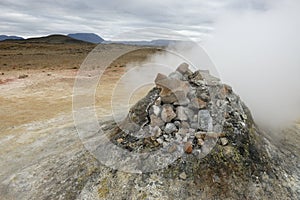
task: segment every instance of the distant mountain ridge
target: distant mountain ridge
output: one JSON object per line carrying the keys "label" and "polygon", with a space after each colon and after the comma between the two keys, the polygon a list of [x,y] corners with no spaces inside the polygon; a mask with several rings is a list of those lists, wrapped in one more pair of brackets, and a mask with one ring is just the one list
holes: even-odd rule
{"label": "distant mountain ridge", "polygon": [[72,38],[65,35],[54,34],[56,35],[51,35],[43,37],[31,38],[29,38],[23,41],[28,42],[33,42],[33,43],[37,42],[53,44],[69,44],[73,43],[76,44],[80,44],[89,43],[87,42],[75,39]]}
{"label": "distant mountain ridge", "polygon": [[105,40],[96,34],[92,33],[74,33],[72,34],[68,34],[67,36],[72,38],[75,39],[96,44],[102,43]]}
{"label": "distant mountain ridge", "polygon": [[56,35],[51,35],[42,37],[38,37],[25,39],[9,39],[1,41],[2,42],[7,42],[24,43],[39,43],[56,44],[93,44],[91,43],[80,40],[74,39],[65,35],[54,34]]}
{"label": "distant mountain ridge", "polygon": [[184,42],[185,43],[189,43],[188,41],[170,40],[164,39],[160,39],[148,41],[106,41],[98,35],[94,33],[71,33],[67,35],[57,34],[56,34],[45,36],[25,39],[21,37],[17,36],[14,36],[0,35],[0,41],[7,41],[23,42],[36,43],[40,42],[43,43],[60,44],[66,43],[68,44],[73,43],[80,44],[78,43],[108,44],[123,44],[127,45],[144,46],[160,46],[162,47],[176,44]]}
{"label": "distant mountain ridge", "polygon": [[24,40],[24,38],[17,36],[12,36],[4,35],[0,35],[0,41],[9,40]]}

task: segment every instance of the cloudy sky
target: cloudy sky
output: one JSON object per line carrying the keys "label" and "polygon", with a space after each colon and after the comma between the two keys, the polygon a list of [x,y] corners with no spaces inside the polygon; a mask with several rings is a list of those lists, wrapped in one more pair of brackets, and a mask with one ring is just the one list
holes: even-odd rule
{"label": "cloudy sky", "polygon": [[[271,7],[270,2],[279,1],[279,0],[214,0],[191,0],[187,1],[177,0],[114,0],[110,1],[104,0],[66,0],[62,1],[52,0],[37,1],[33,0],[0,0],[0,34],[13,35],[28,37],[46,35],[56,33],[64,34],[78,32],[91,32],[96,33],[108,40],[115,39],[120,34],[126,32],[134,32],[136,29],[152,27],[169,29],[197,40],[210,34],[214,29],[215,22],[221,17],[224,12],[246,12],[250,10],[260,12],[265,12]],[[137,39],[153,39],[154,36],[140,34]],[[126,34],[125,37],[120,39],[126,39]]]}

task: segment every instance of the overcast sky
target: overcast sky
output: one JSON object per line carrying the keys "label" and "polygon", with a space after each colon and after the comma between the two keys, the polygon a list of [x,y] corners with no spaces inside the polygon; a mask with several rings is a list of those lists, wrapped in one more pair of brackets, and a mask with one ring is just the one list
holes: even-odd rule
{"label": "overcast sky", "polygon": [[[0,0],[0,34],[13,35],[17,35],[27,37],[47,35],[56,33],[65,34],[77,32],[93,32],[108,40],[115,39],[120,33],[128,31],[131,32],[139,28],[155,27],[162,28],[167,28],[197,40],[210,34],[214,29],[214,25],[217,19],[225,12],[245,12],[251,10],[259,12],[264,12],[268,10],[270,6],[269,2],[280,1],[278,0],[210,0],[190,0],[186,1],[178,0],[109,0],[88,0],[84,1],[80,0],[46,0],[42,1],[26,0]],[[153,39],[153,35],[141,35],[139,39]],[[126,39],[126,34],[122,39]]]}

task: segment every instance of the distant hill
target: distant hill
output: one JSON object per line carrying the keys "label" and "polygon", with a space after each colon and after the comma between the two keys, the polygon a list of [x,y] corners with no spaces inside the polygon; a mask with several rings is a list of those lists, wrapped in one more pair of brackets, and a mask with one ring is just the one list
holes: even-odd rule
{"label": "distant hill", "polygon": [[4,35],[0,35],[0,41],[9,40],[23,40],[24,38],[16,36],[10,36]]}
{"label": "distant hill", "polygon": [[43,37],[31,38],[30,38],[20,41],[22,43],[41,43],[58,44],[90,44],[90,43],[79,40],[74,39],[70,37],[64,35],[60,35],[56,34],[57,35],[51,35]]}
{"label": "distant hill", "polygon": [[102,43],[104,40],[104,39],[97,35],[93,33],[76,33],[72,34],[68,34],[67,36],[72,38],[74,39],[81,40],[87,42],[98,44],[98,43]]}

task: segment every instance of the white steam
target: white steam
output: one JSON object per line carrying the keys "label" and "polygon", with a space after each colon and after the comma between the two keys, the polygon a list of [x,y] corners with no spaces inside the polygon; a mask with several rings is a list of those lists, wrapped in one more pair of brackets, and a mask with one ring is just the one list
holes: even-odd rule
{"label": "white steam", "polygon": [[230,84],[246,103],[250,108],[257,122],[261,124],[276,128],[281,127],[292,121],[300,119],[300,18],[299,14],[300,8],[300,1],[295,0],[291,1],[287,0],[274,3],[267,11],[254,11],[249,10],[245,13],[226,13],[220,17],[216,24],[212,37],[204,41],[204,45],[208,53],[215,64],[221,76],[222,81]]}
{"label": "white steam", "polygon": [[[177,66],[183,62],[189,62],[202,69],[208,69],[215,76],[220,77],[223,82],[233,86],[234,90],[250,108],[254,117],[256,122],[268,128],[282,128],[292,122],[300,119],[300,18],[299,14],[300,8],[300,1],[296,0],[279,0],[275,1],[268,1],[267,10],[257,10],[251,9],[240,11],[231,10],[218,15],[212,35],[204,39],[201,44],[207,52],[210,58],[209,60],[205,51],[196,47],[187,46],[183,44],[168,47],[168,52],[154,55],[145,62],[151,65],[169,66],[167,68],[161,67],[152,68],[151,72],[137,75],[134,76],[133,81],[139,78],[144,79],[145,75],[151,77],[146,80],[153,80],[158,72],[167,74],[175,70]],[[171,54],[174,52],[180,52],[180,56]],[[132,81],[128,80],[124,85],[128,84]]]}

